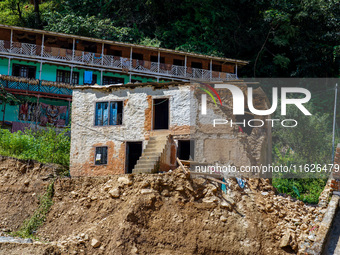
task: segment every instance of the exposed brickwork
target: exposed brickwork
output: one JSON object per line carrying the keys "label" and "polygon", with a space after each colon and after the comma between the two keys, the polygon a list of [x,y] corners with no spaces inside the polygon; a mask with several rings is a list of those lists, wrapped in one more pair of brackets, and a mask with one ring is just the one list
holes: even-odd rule
{"label": "exposed brickwork", "polygon": [[185,135],[190,134],[190,127],[189,125],[177,126],[178,125],[170,127],[170,131],[171,135],[175,136],[178,135]]}
{"label": "exposed brickwork", "polygon": [[[88,161],[83,164],[73,165],[71,169],[71,176],[99,176],[117,174],[123,174],[125,165],[125,143],[121,143],[120,147],[117,149],[115,145],[112,141],[109,141],[105,143],[98,143],[93,145],[91,151]],[[107,161],[108,159],[107,165],[95,165],[95,148],[101,146],[107,146],[108,150]]]}
{"label": "exposed brickwork", "polygon": [[147,98],[148,107],[145,110],[145,118],[144,127],[144,131],[149,132],[147,131],[151,131],[152,127],[152,104],[153,100],[151,95],[148,95]]}

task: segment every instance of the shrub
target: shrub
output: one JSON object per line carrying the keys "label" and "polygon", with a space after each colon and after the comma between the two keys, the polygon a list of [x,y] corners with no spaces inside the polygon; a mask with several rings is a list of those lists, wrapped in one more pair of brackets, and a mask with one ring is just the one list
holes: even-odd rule
{"label": "shrub", "polygon": [[0,153],[1,155],[14,157],[22,159],[29,159],[36,160],[43,163],[56,163],[65,166],[69,166],[70,142],[70,138],[68,134],[69,129],[66,129],[61,132],[57,132],[55,128],[47,128],[49,129],[36,131],[28,130],[24,132],[19,131],[15,133],[10,133],[8,130],[0,129]]}

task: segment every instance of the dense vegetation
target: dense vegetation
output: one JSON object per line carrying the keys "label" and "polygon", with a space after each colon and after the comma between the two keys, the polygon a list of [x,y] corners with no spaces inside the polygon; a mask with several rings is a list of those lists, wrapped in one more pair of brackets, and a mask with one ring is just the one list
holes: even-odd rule
{"label": "dense vegetation", "polygon": [[70,137],[66,133],[70,130],[66,129],[59,133],[53,128],[48,128],[50,129],[34,131],[28,130],[23,133],[20,131],[12,133],[5,129],[0,129],[0,155],[15,157],[21,159],[31,159],[46,163],[56,163],[65,166],[69,166],[70,144]]}
{"label": "dense vegetation", "polygon": [[[2,0],[0,4],[0,23],[5,24],[29,27],[93,37],[141,44],[239,59],[249,60],[250,64],[240,70],[239,75],[245,77],[339,77],[340,35],[340,2],[336,0],[288,0],[284,1],[272,0],[261,0],[257,1],[245,0],[236,1],[214,0],[199,1],[181,0],[164,1],[148,0],[143,1],[129,0]],[[310,107],[314,115],[307,118],[291,110],[288,115],[302,123],[298,128],[289,130],[273,129],[274,160],[276,164],[331,163],[331,125],[330,116],[334,101],[334,83],[326,85],[310,87],[313,96]],[[13,134],[1,130],[0,153],[23,158],[31,158],[46,162],[54,162],[68,165],[69,138],[49,131],[39,133]],[[325,179],[288,179],[276,178],[273,182],[280,192],[288,193],[307,202],[317,202],[317,198],[325,183]]]}
{"label": "dense vegetation", "polygon": [[[312,203],[318,203],[318,199],[320,194],[324,188],[328,178],[330,168],[328,164],[332,163],[332,142],[331,121],[328,114],[317,112],[311,102],[306,106],[312,114],[311,116],[305,116],[297,107],[287,107],[287,116],[282,116],[276,113],[275,119],[294,119],[299,123],[296,127],[288,129],[281,127],[274,129],[273,136],[273,160],[276,165],[296,166],[298,170],[296,173],[290,175],[288,179],[283,173],[274,173],[273,184],[279,192],[289,194],[294,197],[298,198],[305,202]],[[306,170],[313,164],[316,166],[319,164],[319,172],[299,172],[300,165],[304,170],[307,163]]]}
{"label": "dense vegetation", "polygon": [[122,41],[139,43],[207,54],[247,60],[252,62],[240,72],[249,77],[333,77],[338,75],[339,67],[335,60],[339,53],[339,31],[340,3],[336,0],[305,0],[301,1],[293,0],[280,1],[274,0],[261,0],[257,1],[245,0],[236,1],[212,0],[201,1],[179,0],[166,1],[146,0],[142,1],[130,0],[46,0],[42,1],[36,0],[2,0],[0,4],[0,23],[5,24],[47,29],[54,31]]}

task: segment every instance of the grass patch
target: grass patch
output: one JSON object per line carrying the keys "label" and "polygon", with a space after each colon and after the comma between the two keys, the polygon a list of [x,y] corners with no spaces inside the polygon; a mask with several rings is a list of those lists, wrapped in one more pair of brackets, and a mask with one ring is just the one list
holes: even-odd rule
{"label": "grass patch", "polygon": [[15,232],[12,233],[13,236],[17,236],[23,238],[34,238],[34,234],[37,229],[43,224],[46,218],[47,213],[49,212],[50,208],[53,204],[52,197],[53,199],[54,191],[54,179],[48,186],[45,193],[39,198],[39,206],[32,216],[31,218],[27,219],[23,222],[23,224],[19,230]]}
{"label": "grass patch", "polygon": [[56,163],[67,167],[69,166],[70,148],[70,137],[66,134],[70,129],[66,129],[59,133],[53,128],[47,128],[49,129],[36,131],[28,130],[24,132],[19,131],[15,133],[12,133],[4,129],[0,129],[0,155],[7,156],[28,160],[36,160],[43,163]]}

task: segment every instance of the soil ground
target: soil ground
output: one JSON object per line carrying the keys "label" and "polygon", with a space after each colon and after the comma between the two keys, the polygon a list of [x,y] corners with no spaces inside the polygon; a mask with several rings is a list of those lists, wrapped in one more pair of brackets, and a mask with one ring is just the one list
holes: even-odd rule
{"label": "soil ground", "polygon": [[[57,178],[54,185],[53,205],[47,216],[46,221],[35,234],[39,241],[29,244],[0,244],[0,254],[164,254],[234,254],[293,254],[300,253],[313,242],[313,231],[316,231],[324,213],[325,208],[316,208],[290,198],[277,195],[268,180],[260,179],[247,180],[246,188],[242,190],[234,179],[228,179],[227,193],[222,191],[217,183],[201,178],[194,179],[178,170],[169,173],[149,175],[145,174],[132,175],[120,175],[104,177]],[[0,234],[18,230],[24,219],[30,217],[38,206],[38,199],[56,174],[56,166],[1,157],[0,162]]]}

